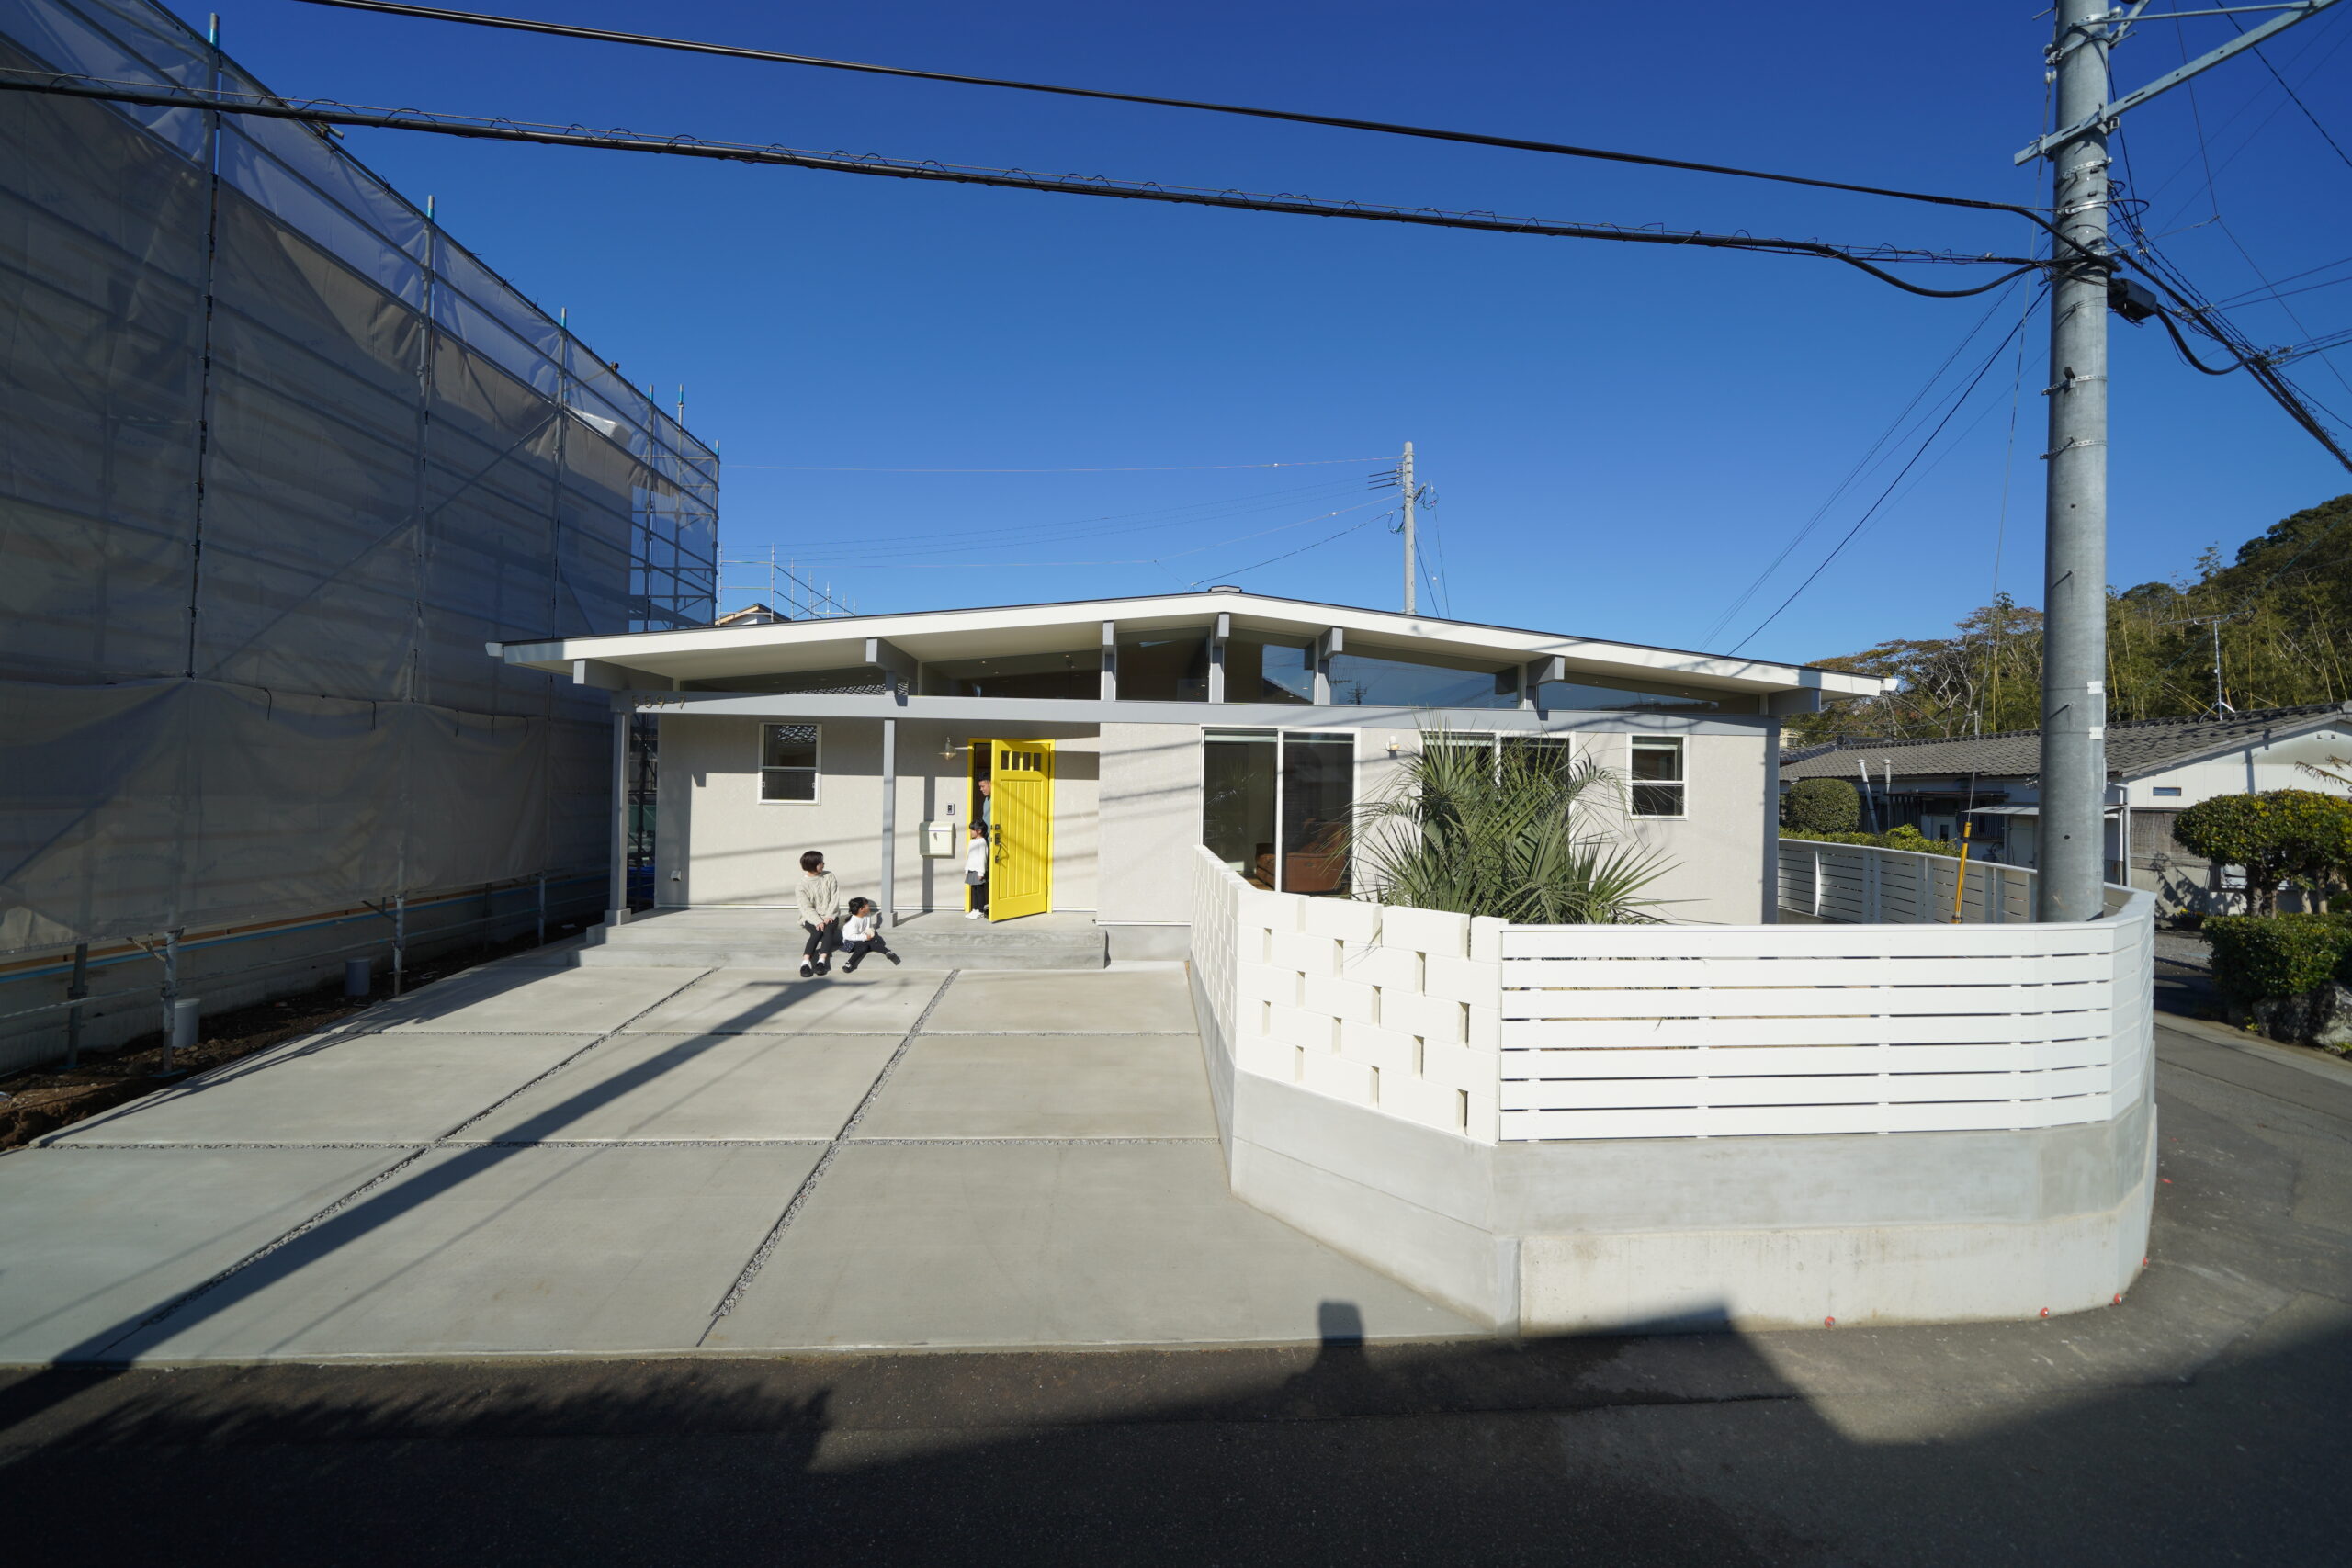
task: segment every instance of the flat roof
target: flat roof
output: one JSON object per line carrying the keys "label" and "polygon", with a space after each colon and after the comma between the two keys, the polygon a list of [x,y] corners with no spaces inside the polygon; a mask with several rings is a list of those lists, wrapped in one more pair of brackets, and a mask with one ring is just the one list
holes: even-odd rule
{"label": "flat roof", "polygon": [[1157,595],[903,613],[584,637],[489,646],[488,652],[512,665],[568,673],[576,660],[595,660],[666,688],[672,681],[709,681],[865,666],[866,638],[880,638],[911,658],[926,662],[1036,652],[1095,650],[1105,621],[1135,632],[1209,626],[1218,615],[1230,615],[1232,630],[1310,637],[1336,628],[1349,651],[1390,649],[1506,665],[1558,656],[1571,681],[1634,678],[1758,694],[1812,690],[1829,695],[1875,695],[1894,688],[1892,679],[1769,661],[1227,591],[1194,591]]}

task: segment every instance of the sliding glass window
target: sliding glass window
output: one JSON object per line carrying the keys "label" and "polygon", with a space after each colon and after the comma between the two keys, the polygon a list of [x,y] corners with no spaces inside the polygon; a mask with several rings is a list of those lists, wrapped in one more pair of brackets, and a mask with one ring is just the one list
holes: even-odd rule
{"label": "sliding glass window", "polygon": [[1116,641],[1116,691],[1119,700],[1206,702],[1209,632],[1204,628],[1129,632],[1121,629]]}
{"label": "sliding glass window", "polygon": [[1351,889],[1345,835],[1354,807],[1354,738],[1352,734],[1211,729],[1204,735],[1204,843],[1231,869],[1260,888],[1303,894],[1344,896]]}
{"label": "sliding glass window", "polygon": [[1333,705],[1389,706],[1413,708],[1510,708],[1518,706],[1518,671],[1389,649],[1375,651],[1349,649],[1332,657],[1329,667],[1330,700]]}
{"label": "sliding glass window", "polygon": [[1285,637],[1271,634],[1236,631],[1225,646],[1225,698],[1229,703],[1312,705],[1315,695],[1314,644],[1311,639]]}

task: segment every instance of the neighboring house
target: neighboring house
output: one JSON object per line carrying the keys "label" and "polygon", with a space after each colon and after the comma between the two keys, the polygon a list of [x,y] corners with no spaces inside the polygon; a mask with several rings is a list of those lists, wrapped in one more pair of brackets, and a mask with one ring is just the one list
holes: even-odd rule
{"label": "neighboring house", "polygon": [[774,623],[492,646],[508,665],[554,671],[613,693],[616,714],[658,713],[661,733],[655,901],[661,907],[775,907],[790,903],[803,850],[822,849],[847,892],[873,892],[899,915],[965,908],[961,852],[981,779],[990,781],[997,846],[990,914],[999,920],[1047,910],[1089,912],[1106,931],[1112,956],[1180,956],[1192,898],[1193,847],[1204,842],[1238,874],[1264,889],[1345,894],[1350,867],[1332,852],[1331,829],[1385,782],[1428,726],[1479,734],[1502,746],[1546,736],[1632,778],[1626,830],[1674,863],[1654,891],[1674,919],[1750,923],[1774,919],[1773,849],[1781,716],[1815,710],[1823,696],[1881,693],[1879,678],[1216,590],[1146,597]]}
{"label": "neighboring house", "polygon": [[[2181,810],[2215,795],[2290,788],[2347,792],[2301,769],[2352,755],[2352,703],[2261,710],[2212,718],[2173,718],[2109,724],[2105,738],[2109,777],[2106,856],[2109,881],[2125,881],[2162,894],[2165,908],[2226,912],[2242,896],[2242,882],[2183,850],[2173,838],[2172,825]],[[1804,777],[1840,777],[1860,787],[1866,772],[1879,827],[1909,824],[1931,839],[1957,839],[1963,821],[1973,822],[1972,852],[2013,864],[2037,864],[2040,731],[2014,731],[1971,739],[1849,739],[1782,755],[1782,787]]]}

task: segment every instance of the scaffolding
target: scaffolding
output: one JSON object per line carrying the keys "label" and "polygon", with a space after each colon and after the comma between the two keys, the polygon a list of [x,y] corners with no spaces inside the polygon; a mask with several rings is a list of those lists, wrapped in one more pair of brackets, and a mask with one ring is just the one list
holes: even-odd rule
{"label": "scaffolding", "polygon": [[820,588],[798,574],[796,563],[771,546],[763,555],[723,556],[720,565],[719,600],[730,616],[741,616],[746,611],[766,610],[776,620],[798,620],[854,616],[858,613],[854,604],[843,603],[832,594],[830,583]]}
{"label": "scaffolding", "polygon": [[[612,725],[604,698],[487,656],[485,643],[707,625],[718,584],[717,456],[577,338],[345,151],[334,132],[300,121],[22,94],[0,105],[0,1014],[58,953],[96,943],[113,952],[174,933],[345,920],[347,913],[554,885],[591,909],[609,837]],[[220,48],[147,0],[0,0],[0,65],[266,96]]]}

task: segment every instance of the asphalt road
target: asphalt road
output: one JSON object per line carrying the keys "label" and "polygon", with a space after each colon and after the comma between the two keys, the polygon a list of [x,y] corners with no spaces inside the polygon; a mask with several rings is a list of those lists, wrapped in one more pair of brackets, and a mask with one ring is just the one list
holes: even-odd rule
{"label": "asphalt road", "polygon": [[2345,1422],[2352,1393],[2352,1071],[2160,1026],[2161,1175],[2153,1266],[2120,1308],[2029,1325],[1540,1342],[1130,1352],[17,1371],[0,1381],[0,1514],[11,1559],[30,1563],[2343,1563],[2352,1553]]}

